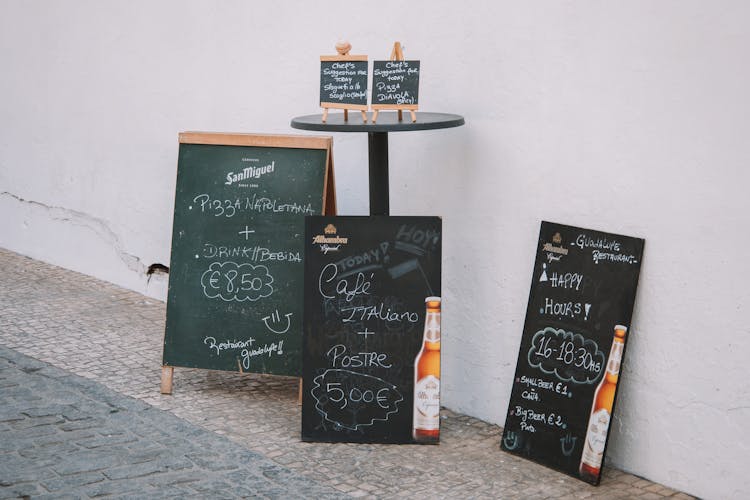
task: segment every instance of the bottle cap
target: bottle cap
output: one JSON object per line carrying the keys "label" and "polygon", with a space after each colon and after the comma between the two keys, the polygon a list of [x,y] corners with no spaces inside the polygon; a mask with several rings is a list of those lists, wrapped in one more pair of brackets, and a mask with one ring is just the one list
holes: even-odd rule
{"label": "bottle cap", "polygon": [[427,309],[439,310],[441,306],[441,297],[432,296],[430,297],[426,297],[425,301]]}

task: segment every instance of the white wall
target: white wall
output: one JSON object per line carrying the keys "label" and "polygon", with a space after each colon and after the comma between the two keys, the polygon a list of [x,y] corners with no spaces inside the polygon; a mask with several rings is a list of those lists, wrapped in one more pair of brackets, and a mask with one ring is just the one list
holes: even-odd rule
{"label": "white wall", "polygon": [[[383,0],[376,3],[344,2],[50,1],[0,0],[0,246],[159,297],[166,296],[166,279],[146,280],[145,269],[154,262],[168,265],[178,132],[188,130],[295,133],[288,125],[293,116],[318,112],[318,55],[330,53],[340,37],[373,59],[387,57],[395,40],[405,43],[407,56],[422,60],[421,109],[464,114],[467,126],[449,130],[395,134],[390,137],[391,213],[444,216],[444,403],[451,408],[503,425],[525,311],[539,222],[543,219],[646,238],[646,250],[615,425],[608,456],[612,465],[709,499],[750,496],[746,457],[750,449],[750,399],[744,360],[750,349],[750,308],[743,256],[749,250],[750,120],[750,3],[743,0],[712,2],[689,1],[411,2]],[[341,214],[364,214],[368,211],[366,135],[336,134],[334,146],[339,206]]]}

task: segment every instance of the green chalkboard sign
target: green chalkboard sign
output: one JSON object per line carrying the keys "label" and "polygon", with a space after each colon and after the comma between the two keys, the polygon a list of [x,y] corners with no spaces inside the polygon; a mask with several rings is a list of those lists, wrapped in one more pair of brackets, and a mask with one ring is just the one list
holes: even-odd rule
{"label": "green chalkboard sign", "polygon": [[320,97],[321,107],[345,109],[367,109],[368,62],[366,56],[321,56]]}
{"label": "green chalkboard sign", "polygon": [[[301,374],[303,291],[304,216],[335,213],[330,137],[266,136],[243,134],[183,133],[180,137],[163,365],[296,376]],[[168,389],[161,392],[171,392],[171,370]]]}
{"label": "green chalkboard sign", "polygon": [[386,61],[373,61],[372,109],[414,109],[418,109],[418,98],[420,67],[420,61],[390,60]]}

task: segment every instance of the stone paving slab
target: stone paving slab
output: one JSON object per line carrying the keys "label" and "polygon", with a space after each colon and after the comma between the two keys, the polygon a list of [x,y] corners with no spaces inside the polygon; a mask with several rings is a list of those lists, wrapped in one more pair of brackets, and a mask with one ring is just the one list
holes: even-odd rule
{"label": "stone paving slab", "polygon": [[[557,499],[602,498],[610,499],[692,497],[606,466],[600,487],[595,487],[499,450],[501,427],[443,409],[440,446],[306,443],[300,441],[300,408],[297,403],[299,381],[294,378],[175,368],[173,396],[159,394],[162,347],[165,321],[165,304],[84,275],[58,268],[0,249],[0,345],[99,383],[117,393],[100,394],[103,403],[116,407],[121,395],[131,396],[135,404],[161,409],[200,428],[203,434],[224,437],[248,451],[272,460],[278,469],[266,470],[265,479],[283,479],[284,486],[307,498],[321,495],[309,489],[316,483],[353,498],[544,498]],[[86,423],[92,408],[67,405],[64,399],[48,401],[26,385],[7,389],[14,397],[40,408],[37,418],[50,420],[44,425],[23,428],[24,439],[55,440],[45,429],[65,426],[76,439],[65,446],[93,460],[102,435]],[[112,438],[131,453],[140,452],[144,461],[111,473],[117,477],[152,470],[150,457],[166,447],[187,447],[195,436],[177,436],[168,428],[155,429],[145,436],[133,431],[117,433],[122,411],[99,417],[98,425],[111,427]],[[242,488],[226,490],[226,480],[217,478],[191,491],[189,484],[174,483],[182,495],[242,497],[250,494]],[[194,466],[209,470],[215,467],[212,456],[202,462],[197,454],[183,454],[182,461],[165,462],[164,467]],[[127,494],[97,486],[96,471],[79,471],[82,481],[91,481],[90,493]],[[259,493],[268,497],[287,496],[272,483]],[[11,411],[9,421],[0,421],[0,432],[18,424]],[[179,469],[171,472],[186,482],[191,476]],[[65,466],[85,469],[83,458]],[[42,415],[47,407],[56,405],[55,415]],[[74,375],[61,376],[60,382],[65,386]],[[16,467],[16,475],[29,474],[23,467]],[[152,446],[138,445],[145,438]],[[6,447],[0,440],[0,454]],[[39,461],[47,459],[40,451]],[[0,404],[0,415],[6,415]]]}

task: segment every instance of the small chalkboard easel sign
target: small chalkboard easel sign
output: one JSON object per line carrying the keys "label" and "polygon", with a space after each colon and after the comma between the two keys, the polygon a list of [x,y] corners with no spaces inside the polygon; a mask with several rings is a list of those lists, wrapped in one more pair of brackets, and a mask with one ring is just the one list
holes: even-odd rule
{"label": "small chalkboard easel sign", "polygon": [[374,111],[372,118],[374,124],[377,120],[379,111],[389,109],[398,110],[398,118],[400,122],[403,118],[402,110],[409,110],[412,122],[416,122],[416,116],[415,112],[418,108],[418,97],[420,61],[405,61],[401,44],[397,41],[394,45],[389,61],[374,61],[373,70],[372,103],[371,107]]}
{"label": "small chalkboard easel sign", "polygon": [[336,46],[337,55],[331,56],[320,56],[321,65],[320,88],[320,105],[324,110],[322,117],[322,122],[326,122],[329,109],[344,109],[344,120],[348,122],[348,110],[360,110],[363,122],[367,122],[367,109],[368,59],[366,55],[350,55],[351,44],[347,42],[338,42]]}

